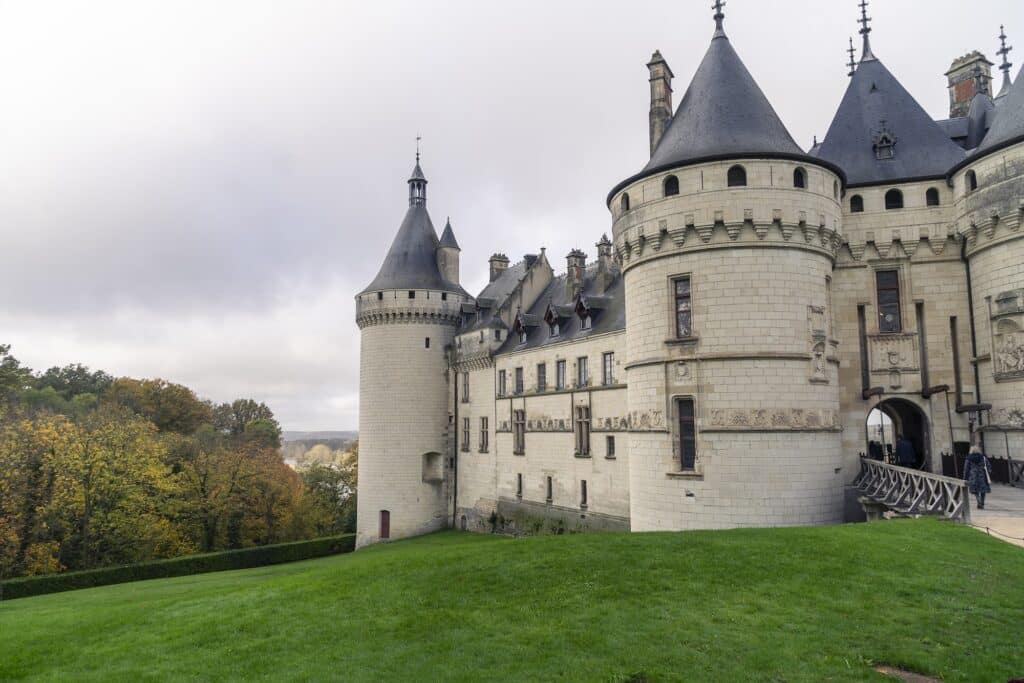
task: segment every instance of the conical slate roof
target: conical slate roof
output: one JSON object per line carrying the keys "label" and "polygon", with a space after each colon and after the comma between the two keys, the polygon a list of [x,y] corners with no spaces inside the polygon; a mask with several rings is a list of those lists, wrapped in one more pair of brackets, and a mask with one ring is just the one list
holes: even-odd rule
{"label": "conical slate roof", "polygon": [[815,162],[796,143],[732,46],[724,31],[718,29],[707,51],[665,132],[643,170],[616,186],[609,195],[608,200],[623,187],[644,177],[677,167],[704,162],[734,158],[796,158]]}
{"label": "conical slate roof", "polygon": [[642,173],[650,172],[672,166],[679,166],[704,160],[730,156],[752,157],[777,154],[804,155],[803,150],[796,144],[723,32],[715,35],[671,122]]}
{"label": "conical slate roof", "polygon": [[[410,198],[410,205],[393,242],[376,277],[361,293],[394,289],[428,289],[460,293],[465,291],[457,284],[449,282],[441,275],[437,262],[436,251],[439,245],[438,237],[427,210],[424,198],[420,199]],[[426,184],[426,180],[417,162],[409,182]]]}
{"label": "conical slate roof", "polygon": [[1024,139],[1024,84],[1021,79],[1024,74],[1023,66],[1010,90],[998,107],[998,112],[987,134],[978,148],[971,157],[975,157],[992,152],[1020,141]]}
{"label": "conical slate roof", "polygon": [[456,239],[449,218],[444,229],[438,246],[444,248],[453,248],[461,251]]}
{"label": "conical slate roof", "polygon": [[[965,156],[964,150],[952,141],[882,63],[869,52],[856,70],[825,138],[816,154],[818,158],[831,162],[844,170],[851,186],[942,177]],[[892,158],[879,159],[874,146],[884,131],[895,138]]]}

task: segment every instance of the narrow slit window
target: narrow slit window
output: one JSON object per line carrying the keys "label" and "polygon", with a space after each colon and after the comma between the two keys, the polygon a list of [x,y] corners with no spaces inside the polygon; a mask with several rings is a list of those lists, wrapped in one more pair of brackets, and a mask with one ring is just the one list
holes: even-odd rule
{"label": "narrow slit window", "polygon": [[546,500],[550,503],[553,499],[553,480],[551,476],[546,476]]}
{"label": "narrow slit window", "polygon": [[580,507],[587,507],[588,503],[588,489],[586,480],[581,480],[580,493]]}
{"label": "narrow slit window", "polygon": [[691,471],[695,470],[696,454],[695,406],[692,398],[677,399],[677,413],[678,411],[680,465],[682,471]]}
{"label": "narrow slit window", "polygon": [[676,338],[684,338],[692,336],[692,296],[690,278],[687,277],[674,280]]}

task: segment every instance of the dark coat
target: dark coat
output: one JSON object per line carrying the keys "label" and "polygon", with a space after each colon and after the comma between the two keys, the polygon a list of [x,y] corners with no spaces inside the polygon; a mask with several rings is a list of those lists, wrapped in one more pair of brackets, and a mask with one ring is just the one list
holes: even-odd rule
{"label": "dark coat", "polygon": [[970,493],[975,494],[980,493],[988,493],[992,490],[989,482],[989,478],[991,471],[991,465],[988,460],[983,454],[975,452],[968,455],[965,464],[964,480],[967,481]]}
{"label": "dark coat", "polygon": [[912,467],[916,465],[917,458],[912,444],[909,440],[904,438],[899,440],[896,447],[896,462],[899,466],[906,467]]}

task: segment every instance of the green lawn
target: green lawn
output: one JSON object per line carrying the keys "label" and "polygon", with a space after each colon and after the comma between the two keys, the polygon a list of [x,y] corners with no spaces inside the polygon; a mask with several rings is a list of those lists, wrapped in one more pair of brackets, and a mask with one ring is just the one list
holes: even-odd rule
{"label": "green lawn", "polygon": [[953,681],[1005,681],[1024,672],[1024,551],[950,523],[922,519],[825,528],[648,534],[581,535],[519,539],[447,533],[329,558],[263,568],[104,587],[0,603],[0,679],[91,681],[191,680],[504,681],[757,681],[884,680],[872,666],[886,663]]}

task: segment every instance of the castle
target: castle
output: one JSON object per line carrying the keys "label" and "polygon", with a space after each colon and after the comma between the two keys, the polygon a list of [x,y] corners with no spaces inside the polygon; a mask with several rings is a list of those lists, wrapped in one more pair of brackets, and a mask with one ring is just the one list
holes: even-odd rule
{"label": "castle", "polygon": [[490,257],[490,283],[474,297],[459,285],[460,249],[449,222],[439,238],[427,210],[427,182],[418,160],[409,185],[409,209],[375,280],[355,298],[361,343],[358,546],[450,527],[484,531],[500,524],[526,532],[540,528],[650,530],[829,524],[843,521],[846,492],[867,449],[869,412],[881,410],[913,445],[920,469],[941,471],[940,456],[978,443],[994,456],[1024,452],[1024,80],[1011,81],[1004,34],[1001,89],[992,88],[992,63],[977,51],[955,61],[949,71],[950,119],[934,121],[872,51],[866,2],[861,2],[862,54],[856,63],[851,41],[850,82],[825,138],[806,152],[797,145],[734,49],[723,28],[722,3],[717,3],[712,42],[677,108],[673,111],[673,72],[658,51],[650,61],[650,162],[608,194],[612,237],[598,240],[596,262],[574,249],[559,276],[543,249],[512,264],[502,253]]}

